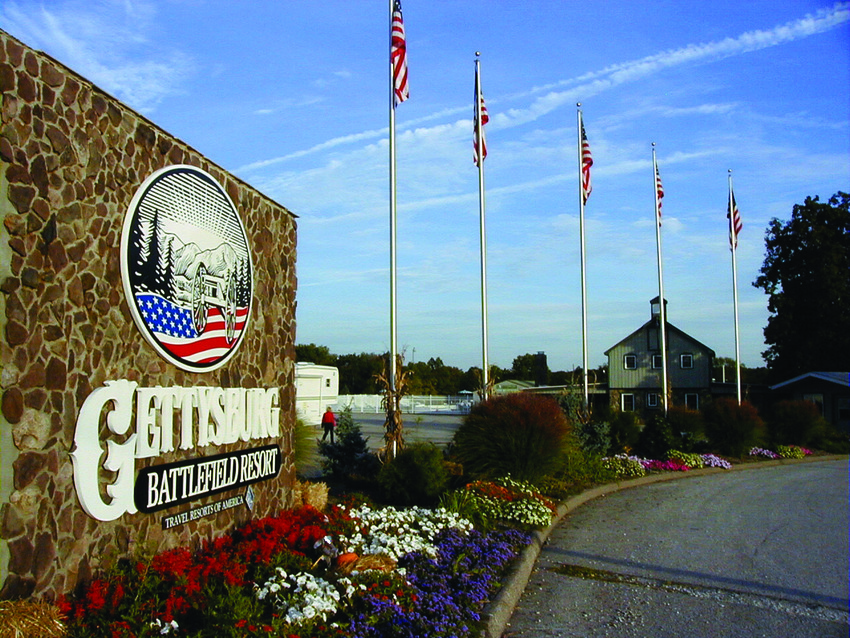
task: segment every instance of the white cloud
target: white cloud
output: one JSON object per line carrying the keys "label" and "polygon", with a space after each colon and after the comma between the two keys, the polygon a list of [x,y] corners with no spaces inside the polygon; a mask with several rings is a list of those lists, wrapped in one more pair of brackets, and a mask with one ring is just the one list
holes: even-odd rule
{"label": "white cloud", "polygon": [[195,65],[190,56],[175,48],[165,50],[153,47],[145,35],[147,29],[156,28],[156,5],[149,2],[102,1],[93,3],[74,0],[49,7],[42,3],[29,3],[25,6],[17,2],[5,2],[2,12],[4,26],[31,47],[50,50],[51,54],[101,88],[142,112],[151,112],[166,97],[183,92],[181,84],[195,72]]}

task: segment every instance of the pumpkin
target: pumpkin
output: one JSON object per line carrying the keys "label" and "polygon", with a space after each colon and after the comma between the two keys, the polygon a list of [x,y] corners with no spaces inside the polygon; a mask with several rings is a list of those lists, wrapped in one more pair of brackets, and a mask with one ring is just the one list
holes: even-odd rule
{"label": "pumpkin", "polygon": [[341,554],[337,557],[337,565],[340,567],[344,567],[348,565],[357,561],[359,557],[356,553],[352,552],[349,552]]}

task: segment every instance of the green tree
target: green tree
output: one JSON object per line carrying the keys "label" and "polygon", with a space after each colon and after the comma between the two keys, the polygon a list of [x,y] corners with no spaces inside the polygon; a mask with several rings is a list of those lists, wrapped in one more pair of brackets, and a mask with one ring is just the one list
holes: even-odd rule
{"label": "green tree", "polygon": [[528,353],[514,357],[512,368],[507,374],[508,379],[540,382],[541,386],[549,384],[550,371],[546,362],[545,356],[540,353],[536,354]]}
{"label": "green tree", "polygon": [[775,218],[769,224],[766,237],[766,256],[759,276],[753,285],[769,294],[768,307],[771,314],[764,330],[765,341],[770,347],[762,354],[775,381],[814,370],[831,371],[845,370],[850,360],[850,332],[847,328],[847,309],[850,303],[850,194],[839,192],[826,203],[819,202],[818,197],[807,197],[804,204],[794,206],[791,219],[784,223]]}
{"label": "green tree", "polygon": [[381,355],[369,353],[362,353],[358,354],[338,355],[336,364],[339,370],[340,386],[340,394],[376,394],[380,392],[376,380],[376,376],[382,373],[384,363],[387,359],[387,355]]}
{"label": "green tree", "polygon": [[311,343],[309,344],[295,345],[296,359],[299,362],[307,362],[319,365],[336,366],[337,362],[337,356],[332,354],[327,346],[322,346]]}

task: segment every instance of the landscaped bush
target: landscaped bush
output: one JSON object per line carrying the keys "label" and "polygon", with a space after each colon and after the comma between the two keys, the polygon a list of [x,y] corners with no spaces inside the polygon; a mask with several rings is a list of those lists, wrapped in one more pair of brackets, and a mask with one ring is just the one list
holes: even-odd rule
{"label": "landscaped bush", "polygon": [[640,434],[636,448],[636,452],[640,455],[647,458],[663,458],[667,451],[676,444],[676,439],[674,436],[669,423],[662,415],[658,414],[651,417]]}
{"label": "landscaped bush", "polygon": [[383,465],[378,475],[378,483],[387,502],[403,506],[418,505],[427,506],[435,504],[447,487],[449,480],[449,474],[445,465],[442,452],[437,446],[429,442],[416,442],[408,445],[391,461]]}
{"label": "landscaped bush", "polygon": [[516,479],[532,481],[553,473],[558,469],[566,446],[569,427],[566,417],[556,401],[549,397],[525,393],[517,393],[490,399],[474,406],[453,436],[454,453],[463,466],[466,474],[478,478],[493,478],[510,474]]}
{"label": "landscaped bush", "polygon": [[681,406],[671,406],[668,410],[667,419],[678,448],[686,452],[693,452],[695,447],[705,439],[703,414],[696,410],[691,410]]}
{"label": "landscaped bush", "polygon": [[829,426],[820,414],[816,405],[809,401],[781,401],[774,405],[768,425],[769,439],[773,445],[809,445],[818,433]]}
{"label": "landscaped bush", "polygon": [[353,419],[350,407],[346,407],[340,413],[335,434],[335,442],[323,441],[319,442],[319,452],[324,458],[321,463],[324,476],[336,479],[356,478],[365,479],[375,478],[380,466],[377,456],[368,449],[368,440],[362,434],[360,427]]}
{"label": "landscaped bush", "polygon": [[602,464],[602,455],[591,453],[583,448],[574,429],[570,428],[565,438],[565,443],[558,469],[554,474],[536,479],[535,485],[543,486],[548,483],[553,486],[558,485],[562,497],[569,493],[575,493],[584,488],[615,479],[615,475]]}
{"label": "landscaped bush", "polygon": [[574,423],[575,432],[582,447],[586,452],[600,456],[608,455],[612,447],[612,440],[610,432],[610,424],[606,421],[587,420],[583,422]]}
{"label": "landscaped bush", "polygon": [[638,444],[641,432],[641,424],[637,414],[634,412],[627,412],[616,410],[610,413],[607,418],[610,428],[611,446],[608,453],[622,453],[635,448]]}
{"label": "landscaped bush", "polygon": [[558,396],[557,401],[564,412],[571,427],[571,431],[584,452],[601,457],[609,454],[612,445],[611,426],[605,417],[608,411],[603,411],[603,417],[590,413],[585,407],[583,397],[575,392],[567,392]]}
{"label": "landscaped bush", "polygon": [[850,453],[850,437],[846,432],[842,432],[825,422],[824,427],[816,430],[811,445],[817,449],[834,454],[846,454]]}
{"label": "landscaped bush", "polygon": [[706,434],[712,446],[721,453],[732,456],[743,456],[752,446],[760,444],[764,433],[764,424],[754,406],[745,401],[739,405],[737,400],[729,398],[721,398],[713,401],[704,408],[704,421]]}

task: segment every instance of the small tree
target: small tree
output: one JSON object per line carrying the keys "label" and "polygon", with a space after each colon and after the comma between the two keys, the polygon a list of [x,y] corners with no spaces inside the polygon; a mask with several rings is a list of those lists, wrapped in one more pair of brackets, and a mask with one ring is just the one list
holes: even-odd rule
{"label": "small tree", "polygon": [[331,478],[344,479],[351,477],[373,478],[376,474],[379,467],[379,463],[375,454],[368,449],[368,439],[363,436],[360,427],[353,419],[350,407],[346,407],[340,413],[336,434],[336,441],[332,443],[324,441],[319,443],[319,452],[324,458],[321,463],[323,474]]}

